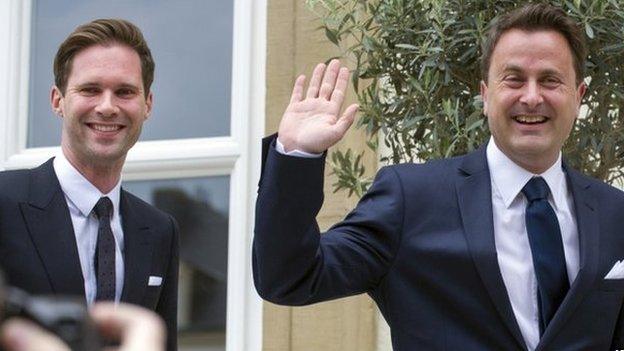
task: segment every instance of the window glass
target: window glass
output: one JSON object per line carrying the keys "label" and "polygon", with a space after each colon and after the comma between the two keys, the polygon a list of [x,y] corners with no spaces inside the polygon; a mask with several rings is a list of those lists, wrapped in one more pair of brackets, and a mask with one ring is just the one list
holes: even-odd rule
{"label": "window glass", "polygon": [[156,65],[155,79],[151,89],[154,94],[154,109],[151,117],[144,125],[141,140],[153,140],[208,137],[230,135],[230,99],[232,50],[233,0],[80,0],[57,0],[51,1],[33,0],[30,74],[29,109],[27,147],[38,147],[60,145],[61,120],[51,112],[49,100],[50,89],[54,83],[52,70],[53,60],[59,45],[74,28],[95,18],[123,18],[131,21],[141,29],[152,51]]}
{"label": "window glass", "polygon": [[177,220],[180,230],[180,251],[179,312],[178,317],[180,350],[225,350],[226,301],[227,293],[227,271],[229,196],[229,176],[215,177],[123,182],[123,188],[173,216]]}

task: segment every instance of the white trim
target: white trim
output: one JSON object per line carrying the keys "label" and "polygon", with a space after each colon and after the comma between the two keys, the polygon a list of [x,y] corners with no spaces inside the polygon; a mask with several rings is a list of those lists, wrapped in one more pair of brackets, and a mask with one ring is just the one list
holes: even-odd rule
{"label": "white trim", "polygon": [[[224,168],[228,170],[232,169],[236,160],[240,155],[240,146],[230,137],[219,137],[215,138],[166,140],[140,142],[133,147],[128,154],[124,168],[125,174],[165,168],[169,165],[174,170],[178,170],[180,166],[193,168],[202,167],[211,167]],[[9,157],[3,165],[7,169],[33,168],[59,152],[60,147],[43,147],[26,149]],[[194,166],[194,160],[200,163]]]}
{"label": "white trim", "polygon": [[264,130],[265,52],[266,4],[265,0],[236,0],[234,4],[232,95],[232,135],[243,151],[235,165],[230,178],[230,197],[228,283],[228,293],[226,347],[227,351],[260,351],[262,347],[262,302],[255,292],[251,271],[251,246],[256,183],[259,176],[260,138]]}
{"label": "white trim", "polygon": [[22,125],[27,122],[20,123],[20,118],[27,115],[27,95],[27,83],[30,37],[30,29],[27,24],[30,20],[30,0],[9,0],[0,3],[0,12],[4,15],[0,29],[6,36],[6,40],[0,41],[0,53],[0,72],[4,71],[6,77],[1,81],[0,96],[0,106],[6,106],[6,110],[1,110],[0,121],[0,137],[2,141],[0,145],[0,169],[4,169],[1,162],[5,160],[11,155],[18,152],[23,130]]}
{"label": "white trim", "polygon": [[263,301],[255,291],[251,269],[252,246],[253,232],[255,224],[255,208],[257,193],[257,186],[261,171],[261,165],[262,149],[261,140],[265,133],[266,109],[266,79],[267,21],[267,0],[250,0],[253,13],[252,24],[251,44],[252,48],[250,67],[252,67],[250,74],[251,81],[249,87],[250,91],[249,122],[249,133],[246,139],[251,141],[244,153],[248,159],[246,164],[249,168],[246,173],[248,188],[246,193],[248,214],[244,217],[247,221],[246,229],[248,234],[247,241],[247,274],[248,284],[246,300],[247,312],[245,316],[246,328],[245,340],[246,340],[245,350],[258,351],[263,350]]}
{"label": "white trim", "polygon": [[24,150],[27,144],[29,108],[29,95],[30,83],[29,79],[30,71],[31,26],[32,18],[32,0],[24,0],[20,26],[22,37],[20,49],[19,86],[18,109],[13,116],[18,120],[14,123],[18,130],[15,134],[16,139],[13,145],[14,153]]}
{"label": "white trim", "polygon": [[11,31],[12,23],[11,19],[16,17],[12,10],[12,6],[13,2],[8,1],[0,2],[0,142],[0,160],[4,159],[7,152],[6,147],[6,140],[9,135],[8,122],[6,117],[10,112],[9,100],[11,100],[10,95],[11,90],[10,88],[11,66],[12,40],[16,35]]}

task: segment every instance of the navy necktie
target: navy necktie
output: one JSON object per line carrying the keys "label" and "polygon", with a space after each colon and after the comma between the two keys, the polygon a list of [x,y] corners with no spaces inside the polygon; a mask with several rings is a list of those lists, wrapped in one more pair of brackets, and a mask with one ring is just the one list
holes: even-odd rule
{"label": "navy necktie", "polygon": [[93,210],[99,220],[95,266],[97,274],[97,286],[96,301],[115,301],[115,241],[110,224],[112,208],[113,206],[111,200],[107,197],[101,197],[98,201]]}
{"label": "navy necktie", "polygon": [[562,240],[559,224],[555,213],[548,201],[549,187],[542,177],[534,177],[526,184],[522,190],[528,201],[525,214],[526,225],[538,287],[538,299],[540,335],[542,335],[569,290],[569,285]]}

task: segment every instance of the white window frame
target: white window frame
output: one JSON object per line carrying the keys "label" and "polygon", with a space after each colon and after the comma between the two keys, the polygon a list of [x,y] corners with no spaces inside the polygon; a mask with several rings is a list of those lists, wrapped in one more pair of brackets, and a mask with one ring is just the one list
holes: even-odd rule
{"label": "white window frame", "polygon": [[[123,172],[123,180],[141,180],[226,175],[230,175],[230,189],[226,342],[227,351],[262,350],[262,303],[253,286],[251,270],[251,246],[256,186],[259,177],[261,151],[260,140],[264,132],[265,110],[266,9],[266,0],[234,0],[233,50],[231,96],[231,136],[222,137],[140,142],[129,152]],[[35,167],[59,151],[59,147],[26,148],[28,112],[30,36],[32,0],[7,0],[0,3],[0,170]]]}

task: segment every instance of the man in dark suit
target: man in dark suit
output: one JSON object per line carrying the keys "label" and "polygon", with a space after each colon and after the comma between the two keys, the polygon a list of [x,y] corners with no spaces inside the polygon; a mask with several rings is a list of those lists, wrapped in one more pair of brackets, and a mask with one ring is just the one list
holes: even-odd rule
{"label": "man in dark suit", "polygon": [[121,171],[128,151],[138,139],[143,122],[150,116],[153,98],[150,89],[154,72],[154,63],[149,49],[139,29],[125,20],[101,19],[79,26],[60,46],[54,62],[55,85],[51,92],[51,105],[56,114],[62,118],[61,153],[33,170],[7,171],[0,174],[0,265],[9,283],[34,294],[81,295],[90,304],[96,301],[124,301],[154,310],[166,321],[168,336],[168,350],[176,350],[178,246],[177,226],[173,218],[121,189]]}
{"label": "man in dark suit", "polygon": [[504,15],[491,29],[484,49],[481,91],[492,137],[481,149],[460,157],[419,164],[407,164],[385,167],[379,172],[371,188],[348,217],[320,236],[315,217],[323,203],[323,152],[340,140],[353,121],[357,106],[352,105],[339,117],[349,73],[338,61],[316,67],[304,98],[304,76],[297,78],[289,106],[282,119],[277,137],[266,139],[257,206],[253,264],[256,288],[262,297],[278,304],[303,305],[366,292],[375,300],[391,329],[394,350],[610,350],[624,347],[624,323],[621,312],[624,295],[624,269],[619,262],[624,256],[624,238],[620,226],[624,213],[624,194],[617,189],[582,175],[561,162],[561,148],[573,127],[586,87],[584,81],[585,46],[578,26],[562,11],[548,5],[531,4]]}

